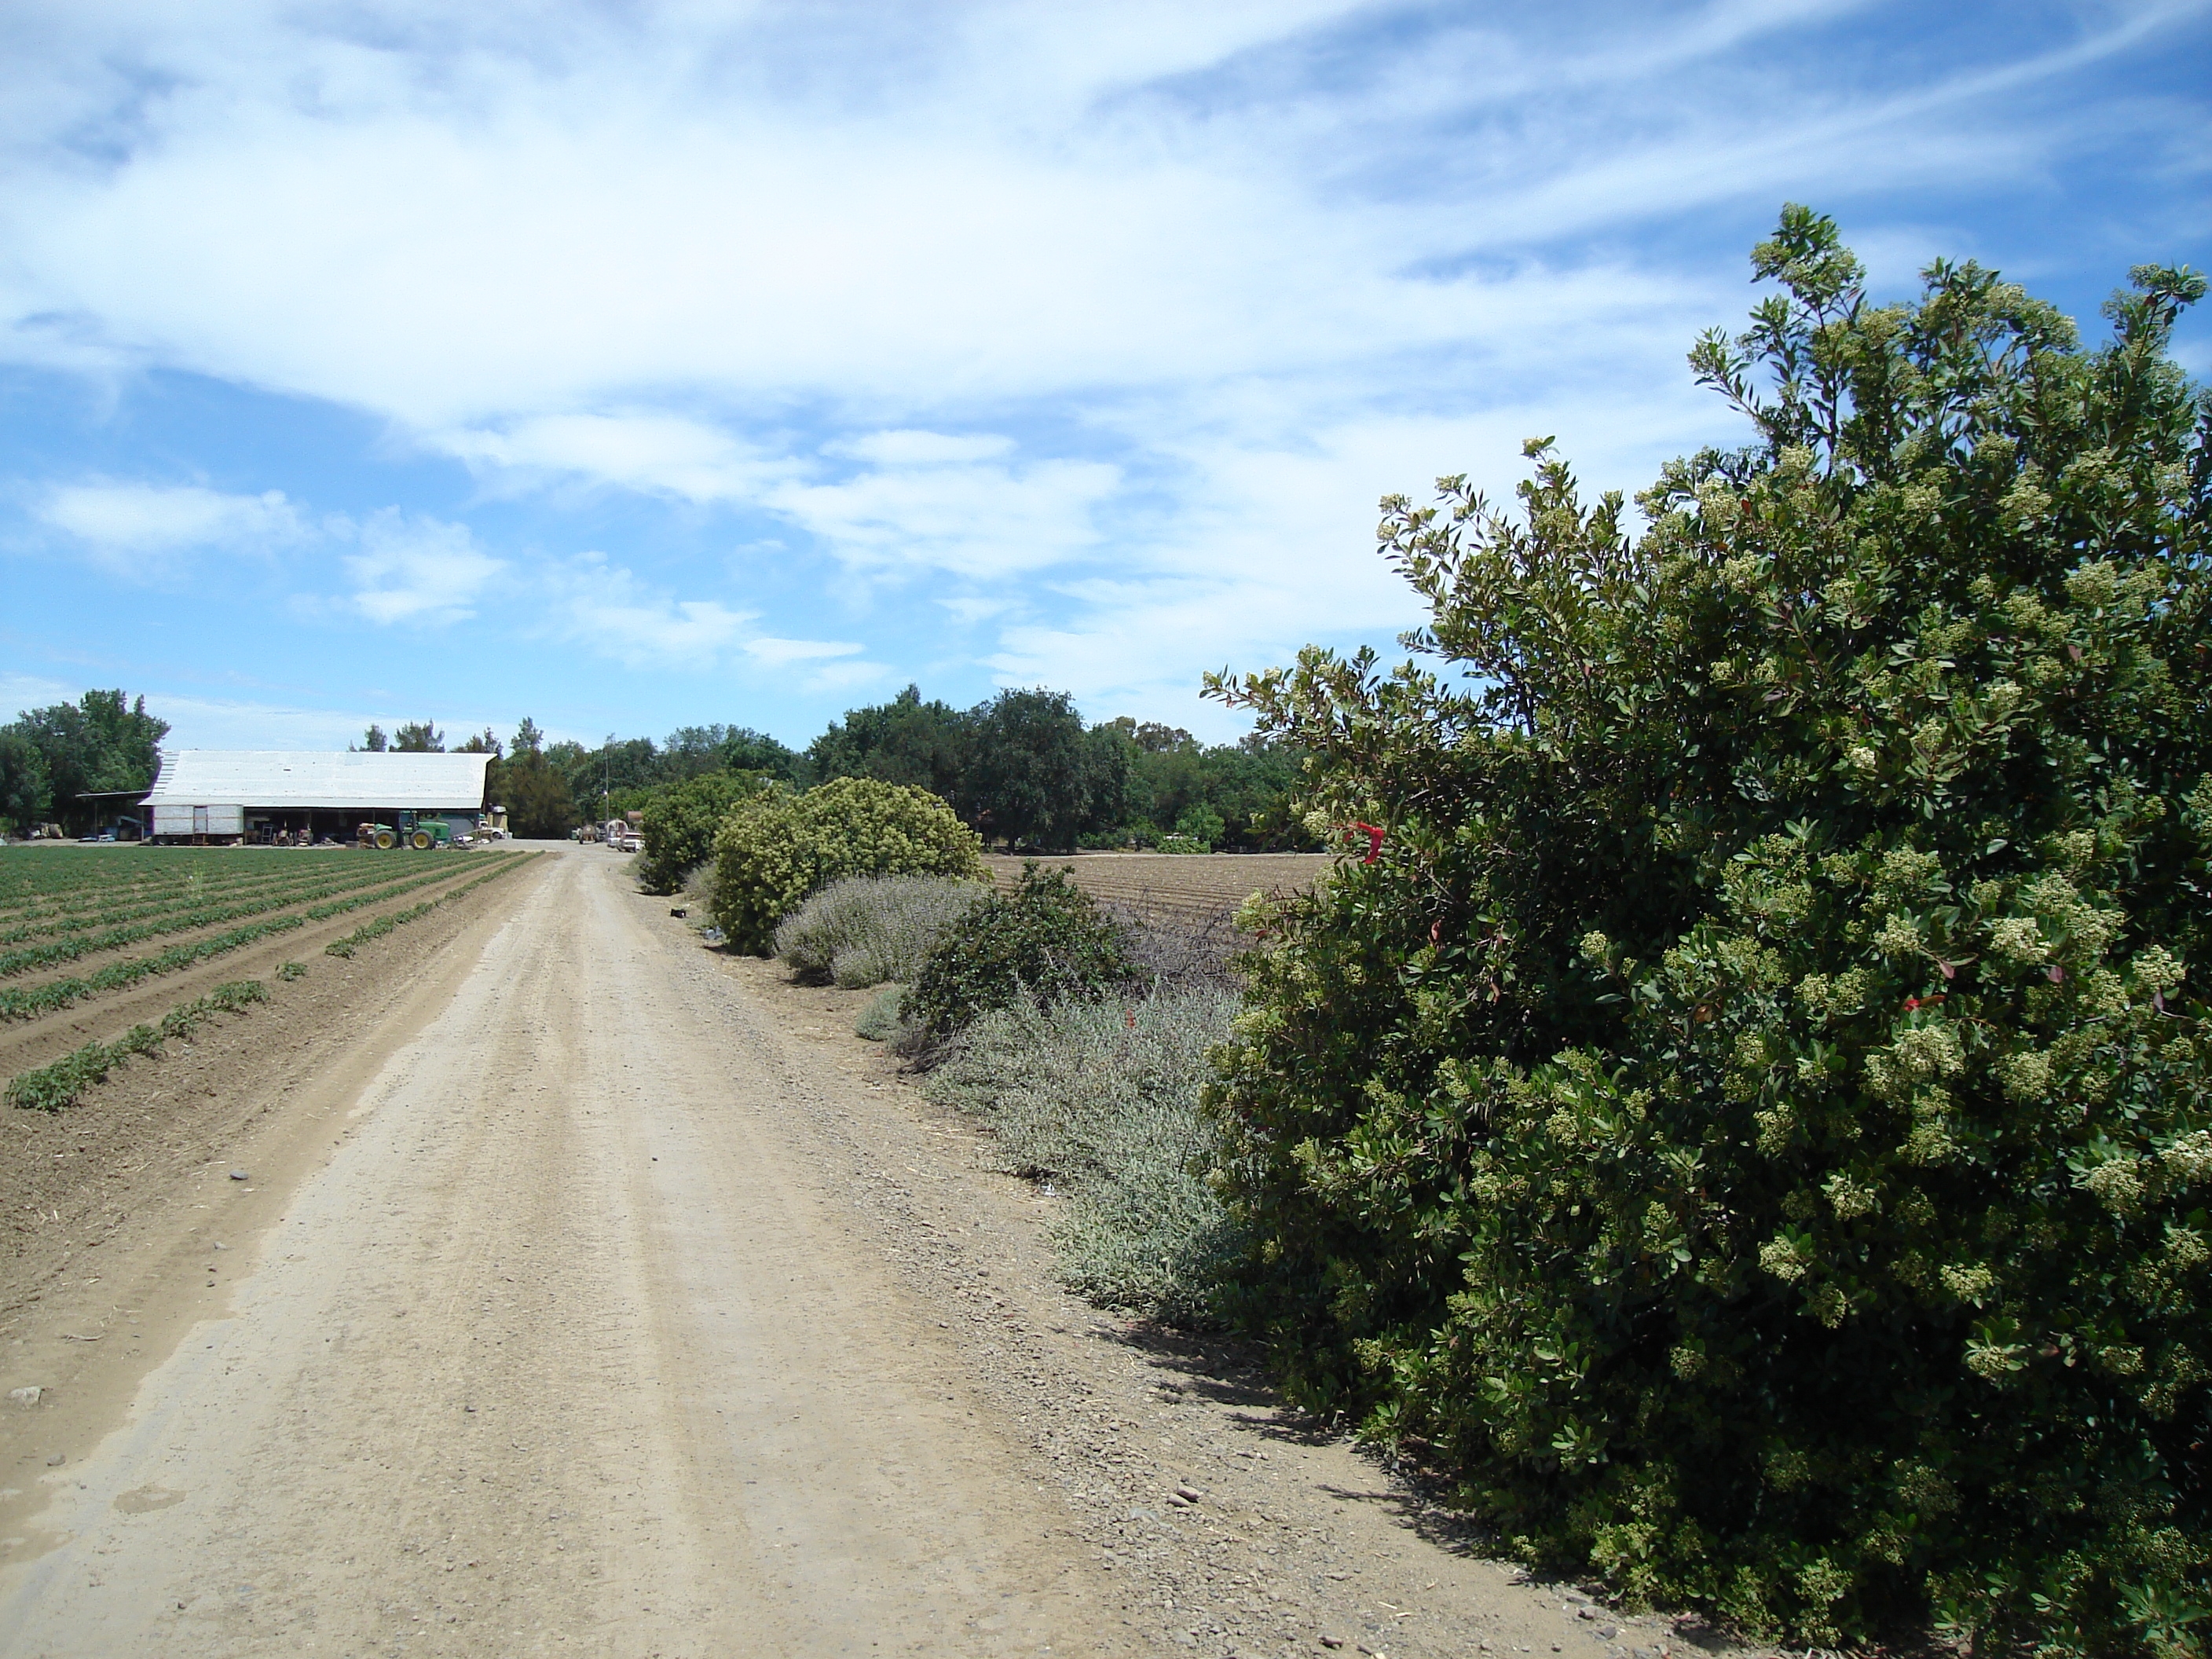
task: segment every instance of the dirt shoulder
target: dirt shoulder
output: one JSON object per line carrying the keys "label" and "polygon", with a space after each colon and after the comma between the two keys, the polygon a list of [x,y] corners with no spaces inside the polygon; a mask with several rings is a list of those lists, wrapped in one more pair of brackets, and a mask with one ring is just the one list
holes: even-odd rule
{"label": "dirt shoulder", "polygon": [[[882,1048],[852,1035],[852,1018],[872,993],[793,985],[776,963],[722,957],[718,965],[782,1042],[794,1072],[847,1079],[849,1085],[810,1108],[810,1133],[841,1167],[853,1213],[920,1297],[938,1305],[974,1389],[1006,1428],[1028,1480],[1054,1498],[1073,1533],[1119,1583],[1139,1626],[1163,1650],[1238,1655],[1327,1650],[1440,1658],[1480,1652],[1692,1657],[1700,1650],[1692,1630],[1660,1618],[1626,1618],[1571,1586],[1543,1584],[1484,1553],[1481,1537],[1374,1458],[1282,1407],[1251,1353],[1233,1344],[1162,1329],[1090,1306],[1057,1283],[1047,1236],[1057,1203],[1032,1183],[995,1172],[988,1137],[969,1117],[931,1103]],[[671,945],[685,949],[681,923],[666,923]]]}

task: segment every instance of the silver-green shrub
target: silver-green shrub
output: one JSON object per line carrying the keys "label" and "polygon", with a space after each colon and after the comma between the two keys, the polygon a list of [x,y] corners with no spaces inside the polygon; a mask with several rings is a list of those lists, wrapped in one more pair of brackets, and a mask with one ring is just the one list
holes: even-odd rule
{"label": "silver-green shrub", "polygon": [[776,956],[801,975],[828,977],[842,988],[860,988],[889,981],[909,982],[938,942],[989,890],[977,882],[934,876],[861,876],[835,882],[817,892],[779,925],[775,938]]}
{"label": "silver-green shrub", "polygon": [[1063,1281],[1093,1302],[1188,1324],[1212,1319],[1219,1267],[1234,1251],[1231,1219],[1204,1178],[1219,1157],[1218,1132],[1197,1105],[1211,1048],[1225,1039],[1240,1003],[1224,989],[1164,990],[1143,1000],[1068,1001],[1043,1011],[1028,1001],[985,1014],[966,1028],[925,1087],[932,1098],[977,1114],[994,1127],[1005,1167],[1015,1173],[1051,1179],[1072,1200],[1053,1231]]}

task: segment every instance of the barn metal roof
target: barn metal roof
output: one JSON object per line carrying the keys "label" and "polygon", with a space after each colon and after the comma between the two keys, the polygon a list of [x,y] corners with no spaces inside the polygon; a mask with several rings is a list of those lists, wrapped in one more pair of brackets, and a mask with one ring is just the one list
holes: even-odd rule
{"label": "barn metal roof", "polygon": [[160,775],[146,799],[149,805],[234,805],[252,807],[352,809],[475,810],[483,805],[488,755],[463,753],[280,751],[272,750],[162,750]]}

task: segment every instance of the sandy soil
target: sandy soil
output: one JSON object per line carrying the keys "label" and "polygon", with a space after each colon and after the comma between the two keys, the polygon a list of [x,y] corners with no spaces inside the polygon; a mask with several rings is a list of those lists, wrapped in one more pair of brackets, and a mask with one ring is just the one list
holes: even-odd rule
{"label": "sandy soil", "polygon": [[623,878],[628,863],[586,848],[546,861],[473,921],[464,916],[384,1000],[331,1021],[306,1073],[247,1084],[217,1160],[177,1173],[173,1196],[117,1224],[88,1283],[82,1255],[53,1267],[0,1351],[5,1381],[47,1392],[0,1410],[0,1654],[1000,1654],[1559,1651],[1583,1656],[1683,1642],[1489,1564],[1376,1467],[1280,1414],[1234,1356],[1127,1326],[1057,1289],[1039,1237],[1052,1200],[989,1170],[973,1127],[923,1102],[849,1026],[850,996],[787,986],[769,965],[718,957]]}

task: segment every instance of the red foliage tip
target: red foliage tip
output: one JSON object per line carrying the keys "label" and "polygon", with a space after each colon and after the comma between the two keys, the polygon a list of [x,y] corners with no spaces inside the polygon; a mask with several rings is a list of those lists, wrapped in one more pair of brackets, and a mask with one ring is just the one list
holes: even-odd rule
{"label": "red foliage tip", "polygon": [[1902,1005],[1906,1012],[1916,1011],[1924,1006],[1929,1006],[1943,1002],[1947,998],[1942,994],[1939,994],[1926,997],[1908,997]]}
{"label": "red foliage tip", "polygon": [[1429,935],[1430,942],[1432,946],[1440,945],[1441,919],[1432,922]]}
{"label": "red foliage tip", "polygon": [[1377,861],[1380,849],[1387,833],[1385,829],[1363,822],[1355,822],[1352,827],[1353,830],[1366,835],[1369,839],[1369,851],[1361,862],[1370,865]]}
{"label": "red foliage tip", "polygon": [[2047,969],[2047,976],[2052,983],[2063,983],[2064,977],[2064,970],[2060,965],[2053,963]]}

